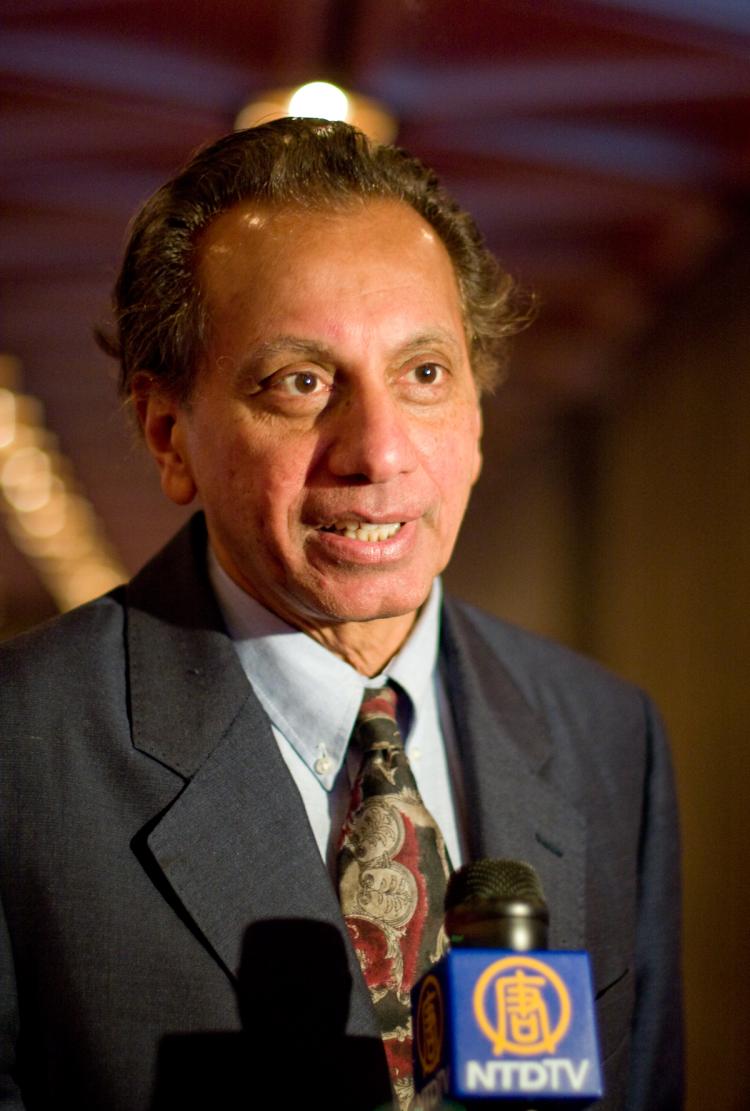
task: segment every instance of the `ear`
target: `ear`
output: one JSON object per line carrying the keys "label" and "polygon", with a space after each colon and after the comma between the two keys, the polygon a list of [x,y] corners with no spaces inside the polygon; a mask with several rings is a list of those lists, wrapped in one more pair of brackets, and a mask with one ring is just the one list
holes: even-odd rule
{"label": "ear", "polygon": [[188,413],[184,403],[177,400],[175,396],[162,388],[156,380],[147,374],[141,372],[135,376],[132,387],[132,399],[147,447],[154,458],[159,469],[162,489],[166,496],[179,505],[188,505],[196,495],[197,489],[192,473],[187,447],[186,428]]}

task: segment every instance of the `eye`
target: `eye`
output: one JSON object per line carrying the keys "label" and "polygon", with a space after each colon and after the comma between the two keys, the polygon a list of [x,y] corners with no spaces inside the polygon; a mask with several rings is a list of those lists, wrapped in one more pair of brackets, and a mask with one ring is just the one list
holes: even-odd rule
{"label": "eye", "polygon": [[444,369],[440,364],[434,363],[423,363],[413,368],[409,371],[409,375],[418,385],[433,385],[439,383],[442,379],[445,373]]}
{"label": "eye", "polygon": [[287,375],[277,381],[277,385],[285,392],[294,396],[309,396],[318,392],[325,386],[318,375],[310,371],[298,371]]}

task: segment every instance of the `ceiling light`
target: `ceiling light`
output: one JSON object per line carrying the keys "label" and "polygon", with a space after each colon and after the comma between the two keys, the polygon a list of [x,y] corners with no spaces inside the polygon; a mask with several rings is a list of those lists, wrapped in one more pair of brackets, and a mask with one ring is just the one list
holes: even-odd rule
{"label": "ceiling light", "polygon": [[324,119],[347,121],[349,108],[349,99],[342,89],[337,86],[327,82],[315,81],[306,84],[298,88],[289,99],[289,110],[291,115]]}
{"label": "ceiling light", "polygon": [[240,130],[288,116],[296,116],[345,121],[357,127],[375,141],[384,144],[393,142],[397,132],[397,125],[394,117],[377,102],[361,95],[346,91],[328,82],[314,81],[301,86],[262,92],[242,108],[235,121],[235,128]]}

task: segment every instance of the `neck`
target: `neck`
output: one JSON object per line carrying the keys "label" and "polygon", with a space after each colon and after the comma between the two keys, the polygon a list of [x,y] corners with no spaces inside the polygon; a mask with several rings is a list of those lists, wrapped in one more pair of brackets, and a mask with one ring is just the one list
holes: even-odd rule
{"label": "neck", "polygon": [[319,621],[298,612],[294,612],[274,598],[275,604],[262,596],[236,569],[232,563],[223,561],[215,545],[212,550],[218,566],[241,590],[289,625],[298,629],[343,660],[361,674],[369,678],[379,674],[405,643],[415,623],[419,610],[365,621]]}
{"label": "neck", "polygon": [[298,625],[305,633],[343,660],[364,676],[371,677],[380,673],[401,647],[410,633],[416,618],[416,613],[412,612],[401,616],[378,619],[366,622],[351,622],[319,627]]}

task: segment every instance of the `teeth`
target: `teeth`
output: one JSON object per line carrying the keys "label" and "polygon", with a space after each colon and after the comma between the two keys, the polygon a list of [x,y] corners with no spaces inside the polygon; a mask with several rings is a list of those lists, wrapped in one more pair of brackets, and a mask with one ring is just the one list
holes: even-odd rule
{"label": "teeth", "polygon": [[332,527],[336,532],[342,534],[348,538],[369,542],[383,541],[389,539],[395,535],[401,527],[401,522],[392,523],[368,524],[360,521],[340,520],[334,523]]}

